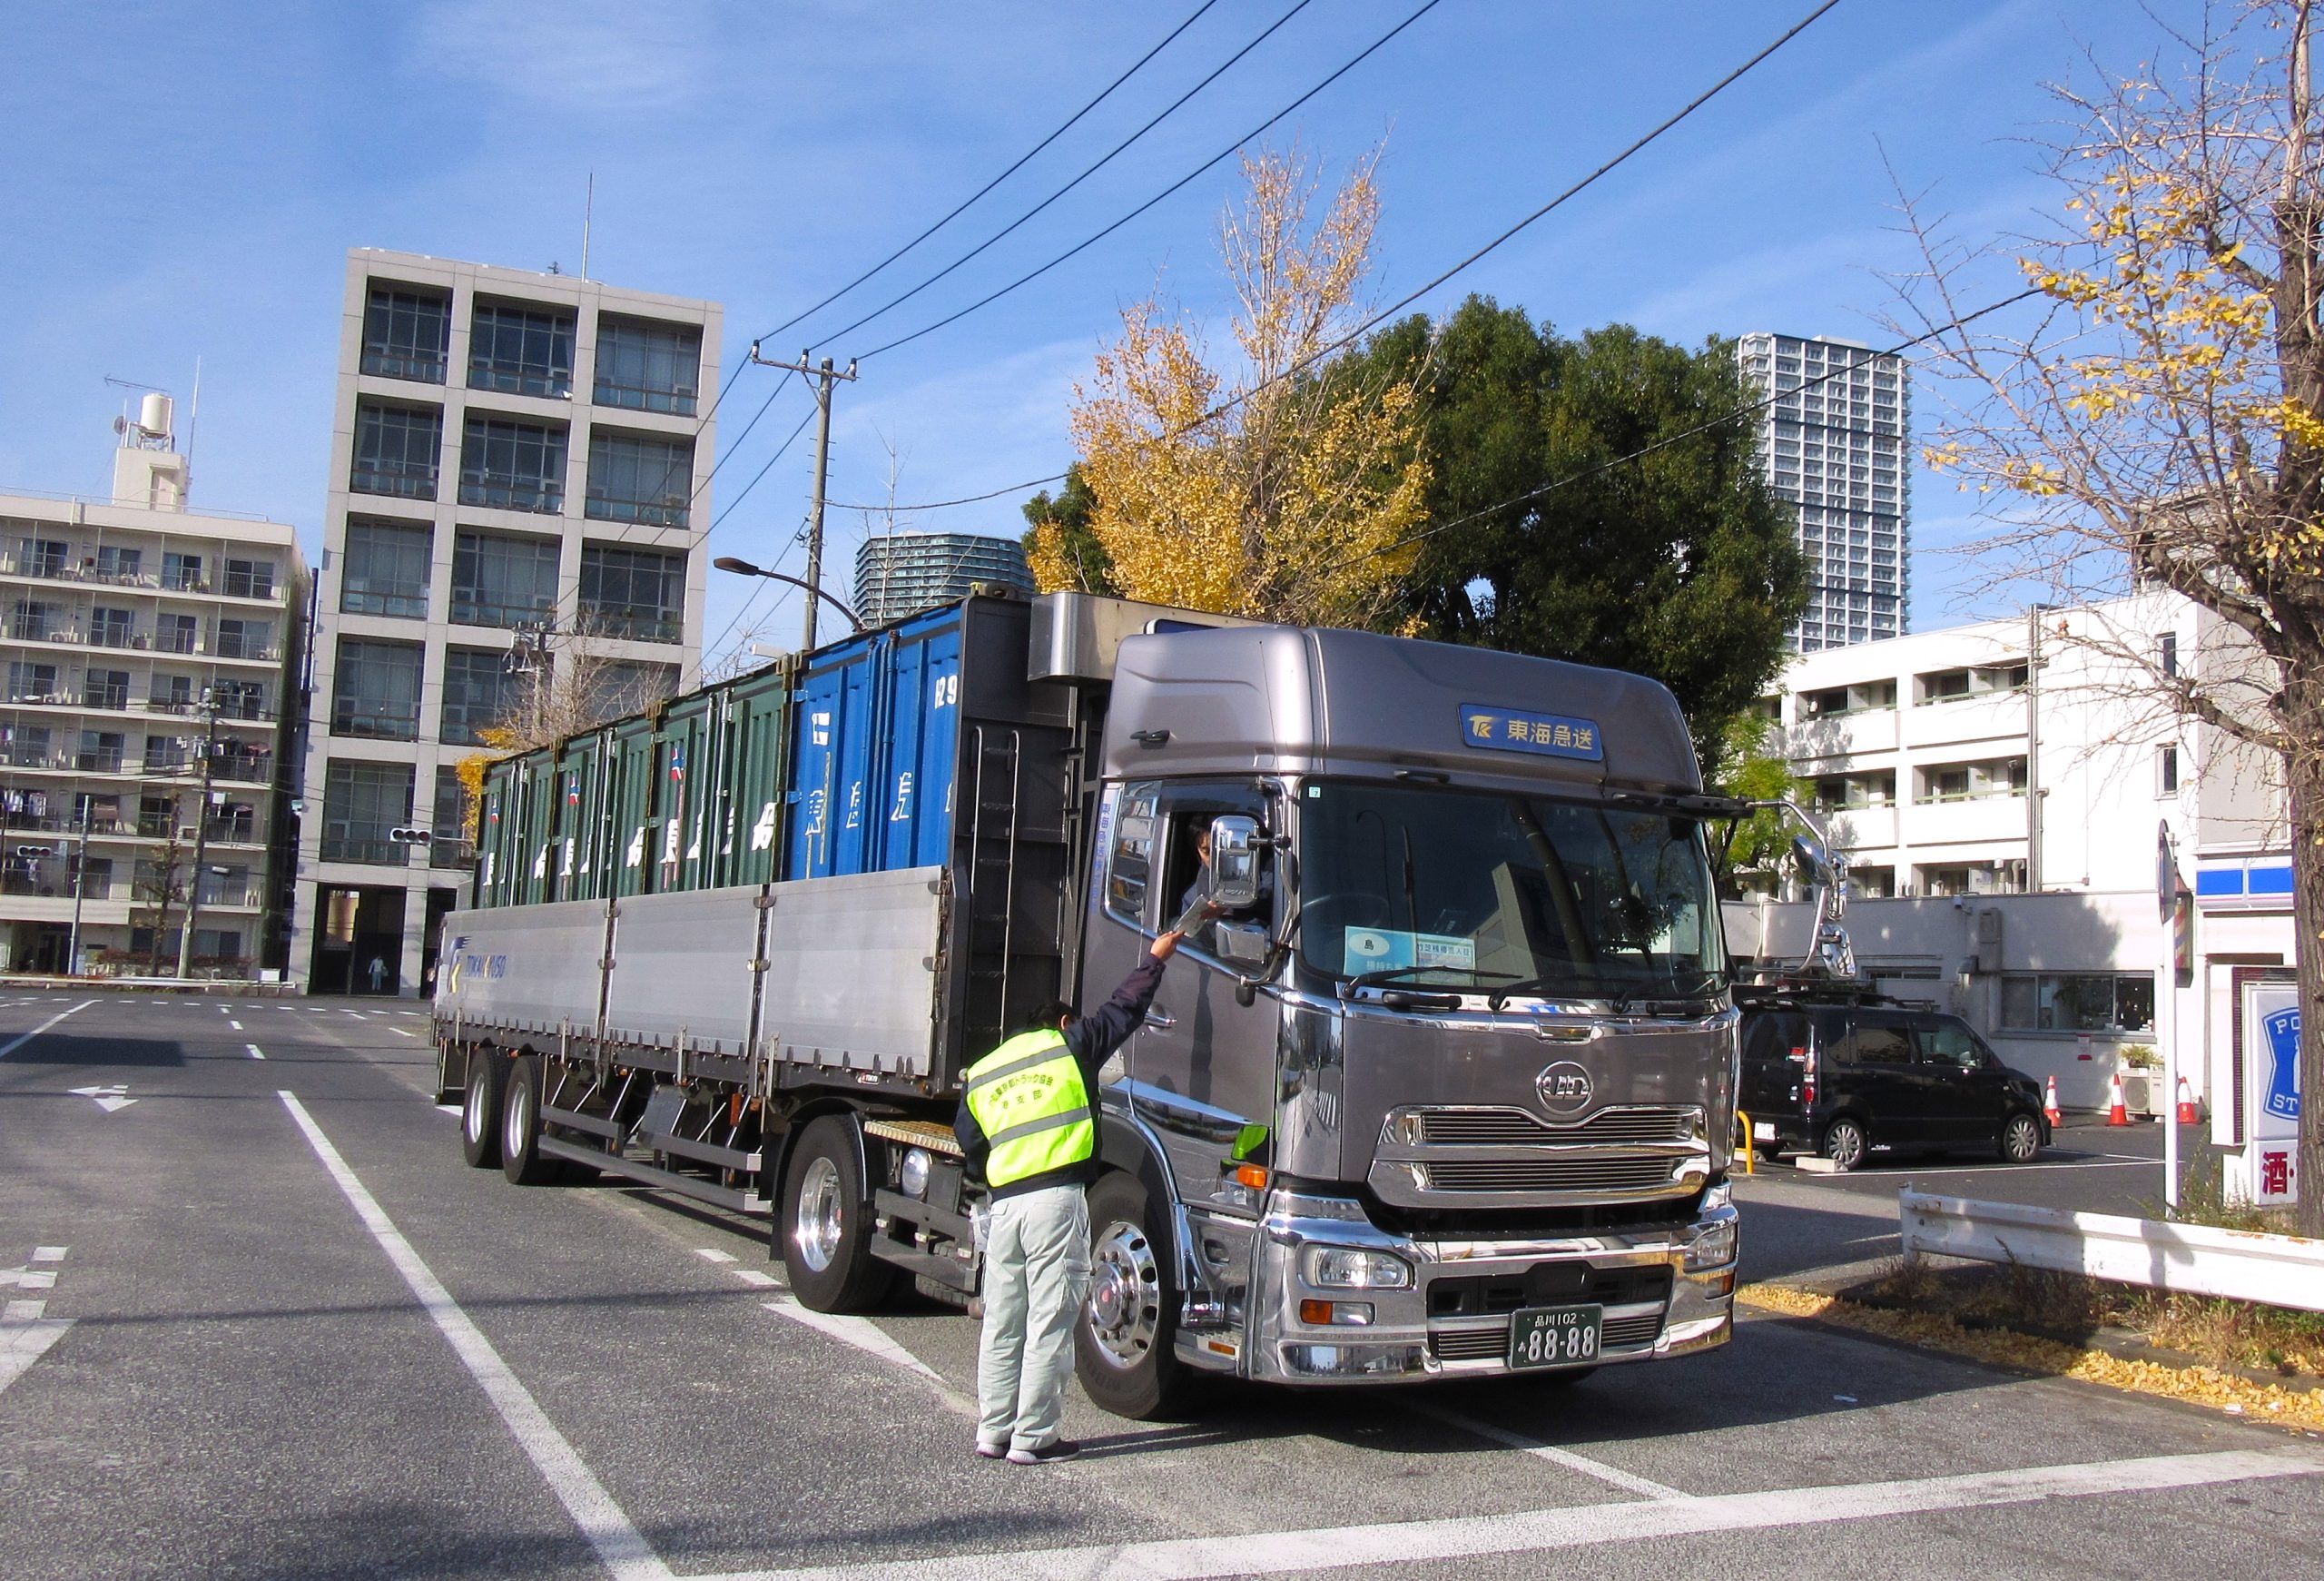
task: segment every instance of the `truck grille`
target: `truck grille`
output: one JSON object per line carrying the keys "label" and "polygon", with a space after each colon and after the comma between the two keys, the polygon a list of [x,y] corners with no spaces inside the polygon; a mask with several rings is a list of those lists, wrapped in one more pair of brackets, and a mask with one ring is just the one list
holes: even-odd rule
{"label": "truck grille", "polygon": [[1691,1140],[1701,1112],[1691,1107],[1660,1106],[1605,1110],[1574,1125],[1551,1126],[1516,1109],[1426,1109],[1416,1112],[1418,1142],[1436,1146],[1491,1146],[1595,1145],[1682,1142]]}
{"label": "truck grille", "polygon": [[[1452,1361],[1505,1359],[1510,1348],[1506,1324],[1491,1328],[1437,1330],[1429,1334],[1430,1353],[1439,1360]],[[1659,1311],[1605,1319],[1600,1331],[1601,1352],[1634,1349],[1652,1345],[1659,1335],[1663,1319]]]}
{"label": "truck grille", "polygon": [[1423,1190],[1440,1192],[1637,1191],[1669,1186],[1676,1160],[1660,1156],[1641,1158],[1530,1159],[1518,1161],[1431,1161],[1415,1165]]}

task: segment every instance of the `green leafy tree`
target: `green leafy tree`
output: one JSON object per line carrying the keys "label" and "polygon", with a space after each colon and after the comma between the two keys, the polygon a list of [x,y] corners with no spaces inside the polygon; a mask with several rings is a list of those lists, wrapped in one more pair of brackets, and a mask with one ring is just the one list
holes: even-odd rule
{"label": "green leafy tree", "polygon": [[1755,461],[1754,394],[1742,382],[1730,341],[1713,340],[1693,352],[1619,324],[1568,338],[1488,299],[1472,297],[1441,324],[1416,316],[1382,332],[1361,356],[1420,378],[1425,447],[1433,464],[1419,558],[1405,582],[1405,608],[1433,637],[1634,671],[1669,685],[1687,714],[1707,769],[1720,775],[1730,754],[1729,727],[1771,684],[1786,661],[1786,633],[1806,606],[1807,578],[1790,509],[1768,493]]}
{"label": "green leafy tree", "polygon": [[1043,489],[1021,507],[1029,526],[1021,539],[1039,587],[1118,596],[1112,557],[1092,526],[1098,502],[1079,463],[1070,466],[1061,489],[1055,498]]}

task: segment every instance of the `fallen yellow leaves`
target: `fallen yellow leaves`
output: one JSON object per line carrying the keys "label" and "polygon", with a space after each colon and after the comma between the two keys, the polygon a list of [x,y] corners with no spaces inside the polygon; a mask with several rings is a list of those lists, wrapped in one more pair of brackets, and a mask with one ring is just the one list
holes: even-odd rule
{"label": "fallen yellow leaves", "polygon": [[1950,1318],[1926,1313],[1876,1308],[1783,1286],[1755,1283],[1737,1290],[1738,1304],[1785,1316],[1813,1319],[2002,1367],[2072,1378],[2217,1408],[2226,1413],[2314,1430],[2324,1430],[2324,1394],[2288,1389],[2205,1367],[2175,1368],[2149,1361],[2123,1359],[2101,1351],[2007,1330],[1966,1329]]}

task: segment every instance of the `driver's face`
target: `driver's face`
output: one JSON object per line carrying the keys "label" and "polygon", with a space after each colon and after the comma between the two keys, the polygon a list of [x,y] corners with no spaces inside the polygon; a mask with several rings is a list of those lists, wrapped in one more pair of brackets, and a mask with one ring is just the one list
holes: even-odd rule
{"label": "driver's face", "polygon": [[1212,864],[1212,837],[1210,832],[1206,828],[1197,835],[1196,847],[1199,862],[1206,867]]}

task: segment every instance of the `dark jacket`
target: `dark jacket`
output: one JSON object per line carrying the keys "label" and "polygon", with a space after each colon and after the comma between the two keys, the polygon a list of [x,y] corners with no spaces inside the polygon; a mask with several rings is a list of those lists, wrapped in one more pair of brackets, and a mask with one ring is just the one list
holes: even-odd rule
{"label": "dark jacket", "polygon": [[[1116,1049],[1139,1026],[1158,987],[1166,963],[1148,955],[1126,977],[1104,1005],[1090,1014],[1078,1018],[1065,1030],[1066,1048],[1080,1066],[1083,1082],[1094,1112],[1098,1100],[1100,1070]],[[1094,1156],[1088,1161],[1025,1178],[991,1192],[993,1201],[1059,1185],[1091,1183],[1098,1178],[1099,1164]],[[981,1183],[990,1147],[982,1130],[963,1099],[955,1116],[954,1131],[962,1147],[970,1178]]]}

